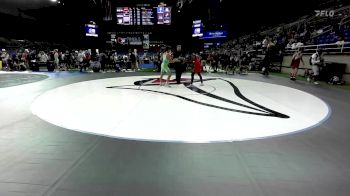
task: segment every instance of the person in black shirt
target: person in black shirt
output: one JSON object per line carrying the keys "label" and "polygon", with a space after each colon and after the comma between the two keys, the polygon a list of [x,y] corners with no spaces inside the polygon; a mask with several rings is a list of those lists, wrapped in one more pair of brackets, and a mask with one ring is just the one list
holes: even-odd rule
{"label": "person in black shirt", "polygon": [[174,66],[176,73],[176,80],[177,84],[181,84],[181,79],[182,73],[186,71],[186,67],[184,55],[178,50],[174,55]]}
{"label": "person in black shirt", "polygon": [[213,58],[212,63],[212,67],[214,71],[214,73],[217,73],[218,68],[219,58],[218,54],[214,53],[212,55],[212,60]]}
{"label": "person in black shirt", "polygon": [[131,68],[133,71],[137,71],[137,58],[135,54],[136,53],[133,53],[130,49],[129,53],[129,57],[131,64]]}
{"label": "person in black shirt", "polygon": [[269,76],[269,70],[273,54],[274,44],[270,41],[266,50],[266,52],[265,56],[263,60],[263,65],[262,74],[267,76],[268,74]]}
{"label": "person in black shirt", "polygon": [[158,52],[155,56],[154,54],[153,63],[155,67],[155,72],[156,70],[159,74],[161,70],[161,56],[162,52]]}
{"label": "person in black shirt", "polygon": [[108,58],[106,54],[102,51],[99,55],[99,57],[98,55],[99,61],[101,65],[101,69],[104,73],[105,71]]}

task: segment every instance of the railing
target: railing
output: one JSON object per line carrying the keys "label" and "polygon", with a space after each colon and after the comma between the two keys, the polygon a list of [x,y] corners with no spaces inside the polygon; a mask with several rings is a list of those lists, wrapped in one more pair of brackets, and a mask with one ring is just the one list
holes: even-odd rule
{"label": "railing", "polygon": [[260,31],[260,35],[264,36],[270,34],[271,32],[275,32],[279,27],[275,27],[261,32]]}
{"label": "railing", "polygon": [[350,5],[346,5],[348,6],[344,6],[339,8],[333,11],[335,11],[335,13],[337,13],[343,11],[347,10],[345,9],[350,9]]}
{"label": "railing", "polygon": [[306,22],[308,16],[304,16],[302,17],[298,20],[287,24],[281,24],[276,27],[271,28],[267,30],[260,32],[261,35],[267,35],[275,31],[279,28],[284,29],[289,29],[295,26],[299,25],[303,23],[305,23],[305,20]]}
{"label": "railing", "polygon": [[[321,49],[327,52],[328,53],[349,53],[350,49],[350,42],[345,42],[343,43],[324,44],[314,45],[308,45],[297,47],[303,49],[304,53],[314,53],[317,49]],[[287,48],[289,47],[285,48],[285,53],[292,53],[296,51],[298,49]]]}
{"label": "railing", "polygon": [[307,19],[304,18],[300,19],[297,21],[287,24],[284,26],[282,27],[285,28],[289,28],[289,29],[295,26],[297,26],[305,22],[306,20]]}
{"label": "railing", "polygon": [[310,38],[312,39],[316,38],[327,33],[332,32],[333,27],[330,25],[327,26],[320,30],[322,30],[322,33],[318,34],[315,35]]}
{"label": "railing", "polygon": [[[308,24],[315,20],[324,20],[324,18],[321,18],[321,19],[315,15],[312,15],[308,17],[307,16],[303,17],[299,20],[295,22],[288,24],[282,27],[286,28],[290,28],[296,25],[298,25],[302,23],[307,24]],[[336,15],[340,13],[345,10],[350,9],[350,5],[347,5],[334,10],[335,14]],[[331,31],[330,27],[329,26],[325,27],[329,29],[325,30],[324,31],[323,33],[319,35],[315,35],[315,37],[314,38],[319,36],[323,34]],[[350,22],[350,18],[348,16],[346,21],[346,23]],[[336,17],[338,16],[334,16]]]}
{"label": "railing", "polygon": [[350,22],[350,15],[346,17],[341,20],[340,25],[341,26],[342,26]]}
{"label": "railing", "polygon": [[[298,20],[294,22],[286,24],[281,24],[276,27],[271,28],[260,32],[259,34],[262,35],[267,35],[275,31],[279,28],[290,28],[297,25],[304,24],[308,24],[315,20],[316,19],[320,20],[320,18],[316,16],[316,14],[312,15],[307,15],[302,17]],[[332,31],[332,26],[330,25],[323,28],[323,32],[320,34],[315,35],[310,38],[313,39],[318,37],[326,33],[328,33]],[[336,15],[342,12],[343,11],[347,11],[345,10],[350,9],[350,5],[348,5],[336,9],[334,10],[335,14]],[[346,24],[350,22],[350,16],[346,17],[347,18],[342,19],[340,25],[342,25]],[[248,35],[240,37],[240,39],[243,39],[250,36],[251,35]],[[343,46],[341,51],[342,51],[343,53],[344,49],[348,49],[347,45],[346,47]],[[324,20],[324,18],[321,18],[321,20]]]}

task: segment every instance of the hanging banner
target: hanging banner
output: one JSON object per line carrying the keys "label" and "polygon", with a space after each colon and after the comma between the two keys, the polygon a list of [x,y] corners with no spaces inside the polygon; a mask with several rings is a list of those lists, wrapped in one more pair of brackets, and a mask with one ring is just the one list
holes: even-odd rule
{"label": "hanging banner", "polygon": [[143,35],[144,40],[143,38],[143,48],[145,49],[149,49],[150,45],[150,41],[149,36],[150,35],[147,34]]}

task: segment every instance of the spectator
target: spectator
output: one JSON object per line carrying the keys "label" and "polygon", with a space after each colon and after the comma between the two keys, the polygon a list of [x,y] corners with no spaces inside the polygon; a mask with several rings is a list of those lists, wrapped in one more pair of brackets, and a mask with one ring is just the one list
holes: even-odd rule
{"label": "spectator", "polygon": [[63,70],[63,72],[66,68],[66,64],[67,60],[66,62],[66,57],[65,53],[61,52],[59,52],[59,64],[60,70]]}
{"label": "spectator", "polygon": [[294,42],[293,42],[291,39],[287,45],[287,48],[290,49],[294,48],[293,47]]}
{"label": "spectator", "polygon": [[108,58],[106,54],[103,52],[102,51],[99,55],[99,63],[100,61],[102,71],[105,72],[107,62]]}
{"label": "spectator", "polygon": [[303,43],[299,41],[300,42],[294,43],[293,42],[291,49],[292,47],[292,51],[293,50],[303,47],[305,45]]}
{"label": "spectator", "polygon": [[2,52],[0,58],[1,56],[2,63],[2,67],[9,71],[10,69],[9,65],[9,61],[10,57],[6,50],[7,49],[2,49]]}
{"label": "spectator", "polygon": [[90,66],[94,73],[95,72],[100,72],[101,68],[101,64],[98,60],[98,57],[97,56],[92,58],[91,59],[89,62]]}
{"label": "spectator", "polygon": [[85,53],[85,57],[84,62],[85,67],[88,67],[89,64],[91,59],[92,59],[92,55],[90,50],[86,50],[88,51],[85,51],[84,55]]}
{"label": "spectator", "polygon": [[345,41],[344,40],[344,36],[338,36],[338,41],[335,43],[339,46],[337,47],[342,47],[344,45]]}
{"label": "spectator", "polygon": [[54,66],[56,69],[59,68],[59,54],[57,49],[56,48],[53,52],[53,59],[54,57],[53,62]]}
{"label": "spectator", "polygon": [[263,40],[262,45],[263,49],[266,49],[267,48],[270,41],[269,37],[267,37]]}
{"label": "spectator", "polygon": [[137,58],[135,52],[132,52],[130,49],[129,51],[129,59],[131,64],[131,68],[133,71],[137,71]]}
{"label": "spectator", "polygon": [[134,53],[136,60],[136,70],[139,70],[140,68],[140,59],[137,52],[137,49],[134,49]]}
{"label": "spectator", "polygon": [[71,53],[67,50],[65,54],[66,68],[69,69],[72,67],[73,57],[72,59],[73,53]]}
{"label": "spectator", "polygon": [[262,74],[265,75],[269,75],[269,68],[270,66],[273,53],[273,49],[274,45],[270,40],[270,42],[267,47],[264,59],[263,58],[263,63]]}
{"label": "spectator", "polygon": [[21,59],[21,60],[23,63],[22,67],[23,66],[25,66],[23,67],[28,68],[29,64],[29,50],[27,49],[26,48],[22,54]]}
{"label": "spectator", "polygon": [[48,55],[43,51],[41,51],[39,55],[39,61],[43,63],[47,63],[49,59]]}
{"label": "spectator", "polygon": [[212,55],[212,60],[211,65],[214,71],[214,73],[217,73],[218,66],[219,60],[219,55],[217,53],[213,52]]}
{"label": "spectator", "polygon": [[12,64],[10,65],[13,67],[10,67],[12,71],[13,70],[17,70],[16,71],[20,70],[19,64],[18,51],[19,50],[16,50],[12,52],[10,59],[12,60]]}
{"label": "spectator", "polygon": [[83,51],[81,49],[78,54],[77,59],[80,69],[80,72],[82,72],[83,68],[85,72],[86,71],[86,67],[84,63],[85,55]]}

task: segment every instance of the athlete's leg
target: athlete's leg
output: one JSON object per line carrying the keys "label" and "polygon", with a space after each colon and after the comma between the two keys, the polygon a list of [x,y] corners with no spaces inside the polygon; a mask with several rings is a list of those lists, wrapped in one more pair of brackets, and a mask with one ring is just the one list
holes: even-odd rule
{"label": "athlete's leg", "polygon": [[168,84],[172,75],[171,70],[170,72],[170,68],[169,70],[167,80],[167,84]]}
{"label": "athlete's leg", "polygon": [[201,73],[198,73],[198,75],[200,78],[201,84],[203,84],[203,81]]}
{"label": "athlete's leg", "polygon": [[191,78],[191,84],[193,84],[194,78],[195,73],[193,72],[192,71]]}
{"label": "athlete's leg", "polygon": [[164,75],[162,71],[161,70],[160,80],[159,78],[160,82],[160,85],[162,85],[163,77]]}

